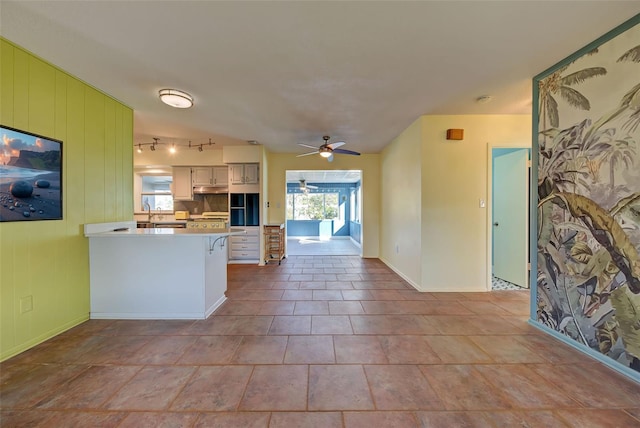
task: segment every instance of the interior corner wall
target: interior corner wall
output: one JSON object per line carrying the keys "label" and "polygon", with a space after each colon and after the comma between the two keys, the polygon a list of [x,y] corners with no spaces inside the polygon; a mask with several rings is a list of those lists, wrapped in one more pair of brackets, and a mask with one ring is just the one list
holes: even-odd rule
{"label": "interior corner wall", "polygon": [[[499,146],[531,144],[531,115],[434,115],[422,117],[421,186],[421,252],[422,275],[421,286],[424,291],[486,291],[488,278],[488,220],[487,199],[489,182],[488,171],[488,143]],[[446,129],[464,128],[464,140],[446,140]],[[480,208],[479,199],[485,200],[485,208]]]}
{"label": "interior corner wall", "polygon": [[269,222],[278,224],[286,222],[286,170],[362,170],[362,257],[367,258],[379,258],[380,198],[380,154],[364,154],[357,156],[336,155],[332,163],[319,156],[296,157],[296,153],[268,153],[268,201],[270,206],[267,210]]}
{"label": "interior corner wall", "polygon": [[[133,113],[131,109],[4,39],[0,38],[0,121],[3,125],[62,140],[63,172],[62,180],[63,220],[9,222],[0,224],[0,360],[5,360],[89,318],[89,264],[88,243],[83,234],[83,223],[131,220],[133,215],[132,179],[133,175],[132,156]],[[21,309],[21,300],[30,298],[34,301],[32,310]]]}
{"label": "interior corner wall", "polygon": [[381,154],[381,208],[380,259],[416,288],[421,290],[421,180],[422,120],[418,119],[390,143]]}

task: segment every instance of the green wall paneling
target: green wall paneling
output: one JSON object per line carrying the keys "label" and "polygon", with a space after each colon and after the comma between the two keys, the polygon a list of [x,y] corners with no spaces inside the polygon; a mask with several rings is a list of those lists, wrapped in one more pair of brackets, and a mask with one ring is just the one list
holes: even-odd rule
{"label": "green wall paneling", "polygon": [[[89,315],[89,266],[88,243],[83,234],[83,224],[94,222],[131,220],[133,215],[132,177],[133,117],[131,109],[72,76],[0,37],[0,124],[63,140],[63,221],[33,221],[0,223],[0,360],[6,359],[87,319]],[[21,298],[32,297],[33,311],[21,311]]]}

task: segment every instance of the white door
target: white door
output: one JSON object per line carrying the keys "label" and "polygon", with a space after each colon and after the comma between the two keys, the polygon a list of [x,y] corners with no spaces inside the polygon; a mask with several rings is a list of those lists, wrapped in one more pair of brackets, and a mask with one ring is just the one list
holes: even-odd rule
{"label": "white door", "polygon": [[528,287],[528,273],[527,269],[528,257],[528,165],[528,149],[522,149],[495,158],[493,172],[493,274],[499,278],[522,287]]}

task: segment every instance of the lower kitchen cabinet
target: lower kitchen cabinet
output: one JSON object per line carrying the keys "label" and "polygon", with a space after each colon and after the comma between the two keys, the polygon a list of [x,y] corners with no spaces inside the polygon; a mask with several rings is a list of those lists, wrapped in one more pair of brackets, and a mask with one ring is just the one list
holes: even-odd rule
{"label": "lower kitchen cabinet", "polygon": [[258,262],[260,258],[259,249],[260,242],[259,237],[259,227],[253,227],[235,228],[233,229],[244,229],[247,234],[235,235],[229,237],[229,262],[231,263],[235,262],[239,263],[244,262]]}

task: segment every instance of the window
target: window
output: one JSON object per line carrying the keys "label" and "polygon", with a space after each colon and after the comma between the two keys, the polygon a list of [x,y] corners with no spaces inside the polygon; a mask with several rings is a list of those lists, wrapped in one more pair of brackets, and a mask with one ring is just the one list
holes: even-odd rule
{"label": "window", "polygon": [[360,208],[361,192],[361,188],[359,185],[356,189],[351,189],[350,194],[350,207],[351,205],[350,214],[350,220],[353,222],[360,223]]}
{"label": "window", "polygon": [[291,193],[287,195],[287,219],[292,220],[313,220],[336,219],[340,216],[338,207],[339,197],[339,193]]}
{"label": "window", "polygon": [[141,209],[146,210],[150,209],[153,210],[162,210],[173,211],[173,198],[171,190],[172,176],[143,175],[141,178]]}

